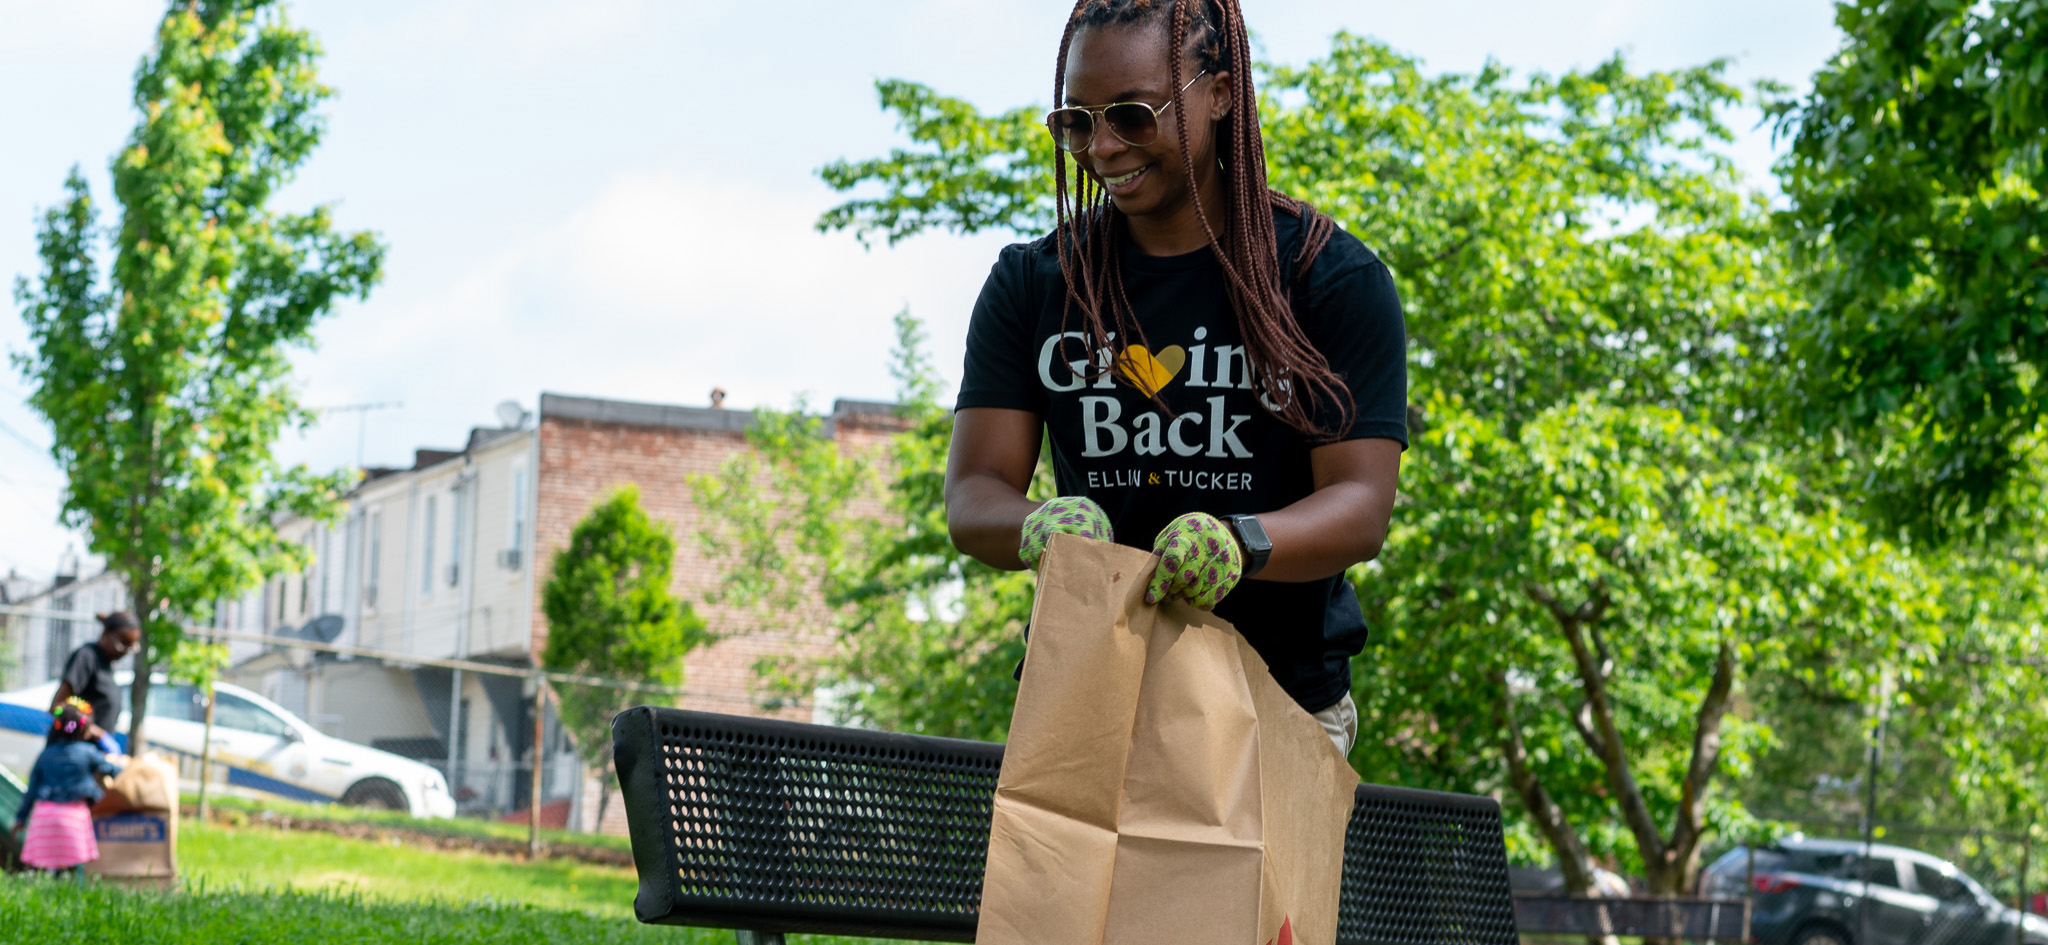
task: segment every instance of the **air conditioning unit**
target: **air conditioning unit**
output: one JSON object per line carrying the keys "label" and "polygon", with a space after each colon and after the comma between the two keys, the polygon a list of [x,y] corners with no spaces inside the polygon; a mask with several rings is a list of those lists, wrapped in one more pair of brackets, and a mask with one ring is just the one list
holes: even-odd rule
{"label": "air conditioning unit", "polygon": [[514,547],[500,551],[497,557],[498,563],[501,568],[516,571],[521,569],[523,557],[523,548]]}

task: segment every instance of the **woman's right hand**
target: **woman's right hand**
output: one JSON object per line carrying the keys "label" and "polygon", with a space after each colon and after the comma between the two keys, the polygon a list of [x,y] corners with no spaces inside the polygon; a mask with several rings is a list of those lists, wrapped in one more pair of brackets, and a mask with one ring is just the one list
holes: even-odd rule
{"label": "woman's right hand", "polygon": [[1104,510],[1092,500],[1084,497],[1059,497],[1047,501],[1024,519],[1018,556],[1030,568],[1036,568],[1053,534],[1065,533],[1105,541],[1114,541],[1113,528]]}

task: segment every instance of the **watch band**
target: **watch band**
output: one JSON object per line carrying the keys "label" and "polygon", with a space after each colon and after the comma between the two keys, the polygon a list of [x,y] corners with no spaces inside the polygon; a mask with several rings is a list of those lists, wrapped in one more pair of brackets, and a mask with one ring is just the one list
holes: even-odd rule
{"label": "watch band", "polygon": [[1231,527],[1244,554],[1243,578],[1249,578],[1261,571],[1266,564],[1272,550],[1272,543],[1255,515],[1236,514],[1223,517]]}

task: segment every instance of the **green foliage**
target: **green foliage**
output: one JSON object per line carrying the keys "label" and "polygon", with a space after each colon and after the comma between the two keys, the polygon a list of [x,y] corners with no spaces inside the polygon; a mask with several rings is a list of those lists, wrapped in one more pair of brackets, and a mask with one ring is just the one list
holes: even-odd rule
{"label": "green foliage", "polygon": [[164,664],[164,670],[169,680],[196,685],[209,696],[213,693],[215,683],[232,662],[227,645],[218,643],[201,643],[189,641],[180,646]]}
{"label": "green foliage", "polygon": [[1876,817],[1896,829],[1914,825],[1953,830],[1958,827],[2016,833],[2039,821],[2048,804],[2048,769],[2037,747],[2048,742],[2048,580],[2048,508],[2038,498],[2048,492],[2048,454],[2037,450],[1994,502],[2006,510],[2006,526],[1990,536],[1961,536],[1924,557],[1922,571],[1938,613],[1926,618],[1939,624],[1922,659],[1883,661],[1883,690],[1858,700],[1795,673],[1768,679],[1757,695],[1771,710],[1778,739],[1800,749],[1764,757],[1743,790],[1769,814],[1850,824],[1861,817],[1870,734],[1880,714],[1884,717],[1883,757],[1876,783]]}
{"label": "green foliage", "polygon": [[[676,543],[666,526],[652,519],[640,506],[638,487],[627,484],[593,507],[573,529],[567,546],[554,557],[549,578],[542,591],[542,607],[550,628],[541,661],[549,670],[664,686],[677,686],[683,679],[685,654],[710,638],[700,616],[670,591]],[[561,718],[576,736],[579,754],[594,767],[607,764],[611,751],[610,722],[615,713],[646,698],[626,689],[568,684],[557,687]]]}
{"label": "green foliage", "polygon": [[896,114],[898,125],[921,148],[892,150],[887,157],[857,161],[835,161],[820,169],[819,175],[836,190],[845,191],[869,182],[881,185],[883,196],[853,199],[827,212],[816,224],[821,231],[852,229],[865,244],[877,232],[891,244],[929,228],[970,233],[986,229],[1010,229],[1028,233],[1048,229],[1053,219],[1052,159],[1041,111],[1028,107],[984,117],[962,100],[944,97],[924,85],[900,80],[878,80],[876,86],[883,110]]}
{"label": "green foliage", "polygon": [[[1267,94],[1304,103],[1267,119],[1275,185],[1319,203],[1380,250],[1400,279],[1411,332],[1411,392],[1421,421],[1403,471],[1404,500],[1381,562],[1355,572],[1383,646],[1355,664],[1360,706],[1391,729],[1382,740],[1363,740],[1354,757],[1370,777],[1460,790],[1517,789],[1501,759],[1521,750],[1534,786],[1582,836],[1552,835],[1553,854],[1567,860],[1576,845],[1644,871],[1656,887],[1686,888],[1697,842],[1708,828],[1747,816],[1712,786],[1716,773],[1744,770],[1768,743],[1769,727],[1725,716],[1742,697],[1745,678],[1786,668],[1785,627],[1813,622],[1801,639],[1830,641],[1818,686],[1849,699],[1869,686],[1850,654],[1878,652],[1871,638],[1901,636],[1912,562],[1864,535],[1803,483],[1804,459],[1742,435],[1761,411],[1756,381],[1775,353],[1773,334],[1792,301],[1765,205],[1743,189],[1717,145],[1730,137],[1718,116],[1741,100],[1717,64],[1671,73],[1632,74],[1618,58],[1585,73],[1515,79],[1501,69],[1433,76],[1377,45],[1340,38],[1329,60],[1275,72]],[[1518,789],[1527,815],[1542,820],[1538,794]]]}
{"label": "green foliage", "polygon": [[[808,698],[820,685],[832,688],[843,720],[886,730],[1004,741],[1016,688],[1011,673],[1023,654],[1022,627],[1029,617],[1034,592],[1029,574],[995,571],[954,549],[944,521],[942,485],[953,417],[937,401],[937,382],[922,352],[922,328],[906,311],[896,317],[900,430],[881,449],[865,451],[829,437],[822,421],[803,412],[757,411],[748,438],[753,450],[732,459],[716,475],[695,480],[707,554],[722,565],[726,601],[750,606],[765,619],[784,619],[802,601],[823,601],[825,611],[814,618],[839,631],[834,650],[819,663],[764,666],[786,699]],[[1049,475],[1042,468],[1034,493],[1050,494]]]}
{"label": "green foliage", "polygon": [[[363,298],[380,276],[384,250],[369,233],[337,233],[325,206],[298,215],[271,211],[266,204],[318,145],[324,125],[314,109],[332,92],[316,80],[319,47],[311,35],[290,26],[276,0],[213,0],[172,5],[159,27],[156,47],[136,72],[136,102],[142,117],[111,168],[121,217],[110,233],[103,231],[85,181],[75,169],[66,182],[67,200],[44,216],[38,237],[44,272],[15,289],[34,348],[14,361],[33,387],[29,402],[53,426],[53,457],[67,475],[63,519],[90,532],[92,549],[123,575],[144,624],[146,646],[137,676],[146,681],[150,661],[172,658],[181,640],[178,619],[204,624],[215,600],[237,596],[280,570],[301,567],[303,552],[279,538],[272,524],[285,516],[326,517],[343,479],[280,466],[271,453],[277,437],[309,419],[287,383],[290,351],[310,345],[313,325],[344,297]],[[134,685],[131,740],[142,745],[146,683]],[[111,235],[111,264],[100,250]]]}
{"label": "green foliage", "polygon": [[[1362,569],[1362,590],[1375,602],[1382,658],[1359,661],[1357,687],[1362,715],[1386,720],[1387,738],[1363,740],[1354,756],[1368,776],[1404,784],[1468,790],[1495,782],[1496,756],[1526,753],[1520,760],[1570,823],[1590,825],[1589,852],[1615,857],[1667,892],[1686,889],[1697,844],[1706,830],[1746,816],[1711,787],[1717,772],[1744,773],[1773,741],[1768,721],[1731,715],[1740,678],[1810,673],[1809,685],[1846,701],[1875,688],[1873,669],[1899,653],[1926,655],[1936,633],[1935,604],[1914,561],[1866,533],[1838,502],[1807,494],[1764,445],[1743,442],[1663,407],[1612,407],[1590,392],[1539,414],[1511,437],[1499,422],[1455,414],[1418,437],[1405,505],[1381,561]],[[1540,824],[1543,816],[1527,787],[1508,779]]]}
{"label": "green foliage", "polygon": [[1809,430],[1839,429],[1854,441],[1856,457],[1874,472],[1878,510],[1926,535],[1986,521],[1980,513],[2021,465],[2048,412],[2041,376],[2048,367],[2048,171],[2040,135],[2048,120],[2048,6],[2031,0],[1896,3],[1854,0],[1836,5],[1843,47],[1815,76],[1810,96],[1777,104],[1780,133],[1790,136],[1791,151],[1777,169],[1791,208],[1785,218],[1812,304],[1788,325],[1796,367],[1784,374],[1792,418]]}

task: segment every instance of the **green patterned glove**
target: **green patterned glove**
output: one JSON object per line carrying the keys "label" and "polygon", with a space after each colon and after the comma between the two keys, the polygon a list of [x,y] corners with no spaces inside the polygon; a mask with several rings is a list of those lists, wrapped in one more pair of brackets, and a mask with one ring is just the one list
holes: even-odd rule
{"label": "green patterned glove", "polygon": [[1242,575],[1242,553],[1234,535],[1216,518],[1206,513],[1195,512],[1182,515],[1171,522],[1158,534],[1153,551],[1161,557],[1155,573],[1147,587],[1145,599],[1148,604],[1156,604],[1165,599],[1178,596],[1203,609],[1211,609],[1234,589]]}
{"label": "green patterned glove", "polygon": [[1114,541],[1112,526],[1106,514],[1098,504],[1086,497],[1058,497],[1047,501],[1024,520],[1019,551],[1019,556],[1028,567],[1035,569],[1044,553],[1051,536],[1057,533],[1075,534],[1081,537],[1107,541]]}

